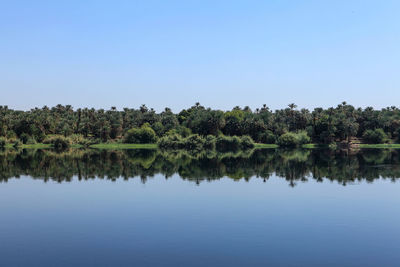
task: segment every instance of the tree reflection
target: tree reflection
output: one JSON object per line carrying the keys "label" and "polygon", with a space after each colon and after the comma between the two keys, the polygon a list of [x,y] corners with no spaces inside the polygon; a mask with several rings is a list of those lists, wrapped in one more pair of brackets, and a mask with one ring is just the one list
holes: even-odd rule
{"label": "tree reflection", "polygon": [[12,178],[18,178],[22,175],[30,176],[34,179],[41,179],[46,182],[50,180],[61,182],[71,181],[74,176],[79,180],[102,179],[109,179],[113,181],[120,179],[140,178],[143,183],[157,174],[161,174],[167,179],[176,174],[184,180],[191,181],[199,184],[203,181],[213,181],[225,177],[237,180],[243,179],[247,181],[254,178],[260,178],[265,182],[273,175],[286,179],[289,185],[293,187],[298,183],[314,179],[319,182],[326,180],[345,185],[356,182],[363,181],[372,182],[377,179],[384,178],[394,181],[400,177],[400,153],[395,150],[372,150],[346,151],[312,150],[292,150],[272,149],[243,151],[234,153],[218,153],[214,151],[203,151],[198,153],[185,151],[174,151],[170,152],[155,150],[124,150],[112,151],[87,149],[87,150],[73,149],[59,153],[52,150],[0,150],[0,181],[5,182]]}

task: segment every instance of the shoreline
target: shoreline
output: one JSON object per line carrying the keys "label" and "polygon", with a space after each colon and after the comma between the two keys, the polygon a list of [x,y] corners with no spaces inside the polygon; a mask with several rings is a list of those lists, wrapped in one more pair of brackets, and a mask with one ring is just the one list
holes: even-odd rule
{"label": "shoreline", "polygon": [[[134,144],[112,143],[100,143],[98,144],[94,144],[87,147],[86,148],[97,149],[158,149],[158,145],[156,143],[150,144]],[[357,144],[359,145],[349,148],[352,149],[400,149],[400,144]],[[25,149],[52,149],[54,145],[50,144],[36,143],[38,144],[21,144],[18,148]],[[276,144],[268,144],[256,143],[253,149],[270,149],[283,148]],[[328,148],[328,145],[324,144],[306,144],[295,148],[311,149],[315,149]],[[69,147],[72,148],[85,148],[83,145],[74,144]],[[7,144],[4,148],[14,148],[11,144]]]}

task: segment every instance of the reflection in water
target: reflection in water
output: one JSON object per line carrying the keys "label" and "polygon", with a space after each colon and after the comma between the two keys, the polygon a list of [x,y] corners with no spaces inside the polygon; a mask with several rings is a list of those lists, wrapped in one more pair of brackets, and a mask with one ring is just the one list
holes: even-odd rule
{"label": "reflection in water", "polygon": [[127,179],[139,176],[144,184],[148,178],[160,173],[167,178],[177,173],[182,179],[199,183],[204,180],[211,181],[225,177],[248,180],[252,177],[262,178],[265,182],[272,174],[286,179],[290,186],[295,186],[296,182],[311,179],[321,182],[326,179],[345,185],[352,182],[364,180],[370,182],[380,178],[388,178],[394,181],[400,177],[400,152],[395,150],[364,150],[356,152],[341,151],[337,152],[326,150],[289,150],[273,149],[257,150],[223,154],[207,151],[200,154],[192,154],[186,151],[166,152],[155,150],[127,150],[112,151],[90,150],[70,150],[66,152],[58,153],[51,150],[25,150],[21,151],[9,150],[0,151],[0,181],[5,182],[11,178],[26,175],[46,181],[50,179],[60,182],[70,181],[74,175],[80,180],[103,178],[114,180],[121,177]]}

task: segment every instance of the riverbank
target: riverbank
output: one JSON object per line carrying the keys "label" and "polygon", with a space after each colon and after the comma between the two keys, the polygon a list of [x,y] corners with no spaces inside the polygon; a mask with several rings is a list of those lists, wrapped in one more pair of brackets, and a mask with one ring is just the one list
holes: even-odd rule
{"label": "riverbank", "polygon": [[400,149],[400,144],[360,144],[356,147],[361,148],[372,148],[383,149],[387,148],[394,149]]}
{"label": "riverbank", "polygon": [[[88,148],[97,149],[156,149],[158,148],[157,144],[133,144],[111,143],[101,143],[95,144],[89,146]],[[361,144],[356,148],[366,148],[389,149],[400,149],[400,144]],[[35,144],[21,144],[18,148],[25,149],[49,149],[53,148],[53,144],[46,144],[39,143]],[[270,149],[279,148],[280,146],[276,144],[268,144],[256,143],[254,147],[256,149]],[[324,148],[328,148],[328,146],[323,144],[306,144],[301,146],[301,148],[309,149]],[[77,144],[69,146],[72,148],[84,148],[84,146]],[[7,144],[4,148],[13,148],[13,144]]]}
{"label": "riverbank", "polygon": [[[157,149],[158,145],[154,143],[152,144],[135,144],[113,143],[100,143],[98,144],[94,144],[87,147],[87,148],[98,149]],[[360,144],[356,146],[358,147],[353,147],[353,149],[361,149],[365,148],[376,149],[400,149],[400,144]],[[21,144],[18,148],[25,149],[50,149],[54,146],[51,144],[35,143],[37,144]],[[255,143],[254,149],[270,149],[279,148],[280,146],[276,144],[269,144]],[[309,149],[328,148],[328,145],[324,144],[304,144],[299,148]],[[85,146],[77,144],[74,144],[69,147],[74,148],[84,148]],[[13,148],[13,144],[7,144],[4,148]]]}
{"label": "riverbank", "polygon": [[[101,149],[157,149],[158,147],[159,146],[155,143],[151,144],[135,144],[115,143],[101,143],[97,144],[90,145],[86,148]],[[21,144],[18,148],[25,149],[48,149],[53,148],[53,145],[51,144],[35,143],[37,144]],[[255,146],[256,149],[273,148],[278,148],[279,146],[275,144],[264,144],[256,143]],[[74,144],[69,147],[74,148],[84,148],[84,145]],[[4,147],[7,148],[13,148],[13,144],[8,144]]]}

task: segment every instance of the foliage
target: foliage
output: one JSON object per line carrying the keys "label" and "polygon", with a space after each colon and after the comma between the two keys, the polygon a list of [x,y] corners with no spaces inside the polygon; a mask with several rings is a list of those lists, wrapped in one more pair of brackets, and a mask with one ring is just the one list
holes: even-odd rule
{"label": "foliage", "polygon": [[84,135],[78,134],[73,134],[67,137],[67,140],[68,138],[70,144],[76,144],[81,145],[85,147],[89,147],[88,146],[93,143],[88,139],[83,136]]}
{"label": "foliage", "polygon": [[240,141],[241,149],[245,150],[249,149],[254,148],[255,145],[253,140],[250,136],[246,135],[240,137],[241,140]]}
{"label": "foliage", "polygon": [[205,143],[205,139],[197,134],[196,134],[185,137],[183,141],[183,145],[185,149],[190,150],[199,151],[203,149]]}
{"label": "foliage", "polygon": [[[224,177],[229,177],[233,179],[261,179],[265,181],[272,177],[285,179],[290,186],[294,186],[298,183],[313,180],[317,182],[335,182],[342,185],[351,184],[363,181],[370,183],[376,180],[386,179],[393,182],[398,181],[400,177],[400,150],[378,149],[368,149],[345,153],[329,150],[283,149],[252,150],[222,153],[213,151],[202,151],[196,154],[186,150],[174,151],[168,151],[153,149],[139,150],[139,149],[119,151],[101,151],[93,149],[80,150],[70,149],[61,152],[50,150],[10,150],[0,151],[0,160],[2,164],[0,170],[0,182],[5,182],[21,175],[27,175],[35,179],[44,181],[70,182],[74,176],[78,176],[82,181],[91,180],[95,177],[112,180],[119,179],[140,179],[143,183],[158,174],[167,177],[177,174],[185,180],[196,183],[204,181],[214,181]],[[370,168],[373,163],[374,168]]]}
{"label": "foliage", "polygon": [[126,133],[123,142],[125,143],[142,144],[155,143],[157,140],[157,136],[155,132],[152,128],[147,125],[143,125],[142,127],[138,128],[133,128]]}
{"label": "foliage", "polygon": [[384,129],[375,129],[373,130],[369,129],[364,132],[362,137],[366,143],[375,144],[379,144],[384,142],[387,138],[387,136],[383,130]]}
{"label": "foliage", "polygon": [[237,136],[225,136],[221,135],[223,136],[218,136],[216,140],[216,148],[217,150],[222,152],[229,151],[236,151],[240,149],[241,145],[241,139]]}
{"label": "foliage", "polygon": [[278,139],[278,141],[277,141],[280,146],[291,147],[293,147],[299,145],[297,136],[296,134],[292,132],[288,132],[281,135]]}
{"label": "foliage", "polygon": [[273,144],[285,138],[288,143],[294,143],[290,136],[280,137],[286,133],[300,133],[304,131],[308,134],[300,134],[300,143],[306,143],[309,136],[311,143],[326,144],[338,142],[350,142],[354,137],[361,138],[365,135],[368,142],[372,142],[368,136],[375,135],[384,136],[379,132],[370,132],[380,128],[386,136],[394,141],[400,142],[400,109],[396,107],[388,107],[377,111],[371,107],[363,108],[356,108],[344,102],[334,107],[325,109],[317,107],[313,110],[299,109],[294,103],[285,108],[272,111],[265,105],[252,111],[249,107],[235,107],[229,111],[216,110],[202,106],[198,103],[175,114],[168,108],[159,113],[154,110],[143,105],[138,108],[125,108],[119,111],[114,107],[108,110],[88,108],[74,109],[69,105],[60,105],[50,108],[46,106],[25,111],[12,110],[5,106],[0,106],[0,136],[10,139],[18,138],[25,144],[40,142],[52,135],[61,135],[65,137],[77,135],[81,137],[72,137],[71,143],[87,143],[116,141],[121,140],[125,142],[150,142],[155,143],[158,137],[177,134],[184,138],[196,133],[204,139],[208,135],[243,136],[248,134],[256,143]]}
{"label": "foliage", "polygon": [[172,135],[177,134],[183,137],[187,137],[192,134],[191,130],[188,128],[183,126],[179,126],[177,127],[172,129],[167,132],[166,131],[166,135]]}
{"label": "foliage", "polygon": [[205,139],[204,146],[205,149],[210,150],[215,150],[216,146],[216,140],[217,138],[215,136],[211,135],[207,135]]}
{"label": "foliage", "polygon": [[181,136],[177,134],[169,134],[171,135],[167,135],[159,139],[158,144],[158,146],[162,149],[179,149],[183,148],[183,140]]}
{"label": "foliage", "polygon": [[298,140],[298,144],[301,145],[305,144],[310,143],[311,139],[308,135],[306,131],[299,131],[296,135]]}
{"label": "foliage", "polygon": [[267,130],[266,131],[260,134],[260,136],[259,140],[261,143],[268,144],[275,144],[276,142],[276,137],[271,130]]}
{"label": "foliage", "polygon": [[278,138],[278,143],[280,146],[289,147],[293,147],[309,143],[311,139],[310,138],[305,131],[299,131],[298,133],[290,132],[286,133],[282,135]]}
{"label": "foliage", "polygon": [[216,137],[212,135],[208,135],[205,137],[195,134],[189,136],[183,139],[180,135],[174,134],[161,137],[157,145],[162,149],[183,149],[195,151],[207,150],[230,151],[236,151],[240,149],[244,149],[244,150],[252,148],[255,146],[254,141],[248,136],[237,137],[237,136],[229,137],[231,136],[223,136]]}
{"label": "foliage", "polygon": [[58,150],[64,150],[70,147],[71,144],[70,139],[65,137],[61,135],[52,135],[54,136],[49,136],[44,139],[43,143],[46,144],[52,144],[55,149]]}

